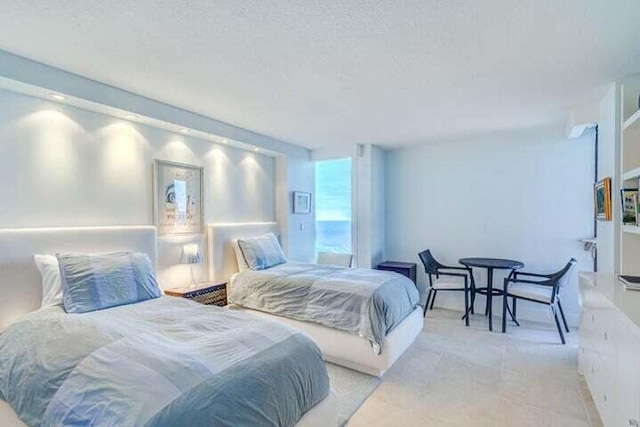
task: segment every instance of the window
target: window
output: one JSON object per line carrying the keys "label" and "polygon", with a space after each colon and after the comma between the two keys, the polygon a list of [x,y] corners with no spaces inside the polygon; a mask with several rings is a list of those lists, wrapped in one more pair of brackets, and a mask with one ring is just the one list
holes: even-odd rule
{"label": "window", "polygon": [[352,185],[351,158],[321,161],[316,163],[316,252],[329,252],[352,253]]}

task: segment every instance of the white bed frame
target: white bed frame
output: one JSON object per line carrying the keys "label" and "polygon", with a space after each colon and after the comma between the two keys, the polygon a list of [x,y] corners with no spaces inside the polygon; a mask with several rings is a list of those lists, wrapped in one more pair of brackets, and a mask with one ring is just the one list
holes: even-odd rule
{"label": "white bed frame", "polygon": [[22,315],[40,308],[42,297],[42,280],[33,260],[34,254],[49,254],[53,255],[57,252],[100,252],[126,250],[147,253],[155,266],[156,256],[156,229],[151,226],[128,226],[126,227],[93,227],[59,228],[7,229],[0,229],[0,302],[0,330]]}
{"label": "white bed frame", "polygon": [[[421,308],[417,308],[385,338],[381,355],[375,354],[369,341],[364,338],[317,324],[295,320],[231,304],[228,308],[252,313],[258,316],[290,325],[304,332],[313,339],[320,348],[326,361],[375,376],[382,376],[413,343],[423,328],[423,318]],[[236,224],[208,224],[209,264],[211,280],[228,280],[227,293],[232,289],[234,276],[238,271],[235,253],[231,241],[238,238],[255,236],[271,231],[277,234],[278,228],[276,223],[266,223]]]}
{"label": "white bed frame", "polygon": [[[0,229],[0,305],[0,331],[19,317],[40,307],[42,292],[40,275],[33,261],[33,254],[54,254],[58,252],[99,252],[125,250],[146,253],[155,265],[156,257],[156,229],[152,226],[126,226],[120,227],[39,228],[29,229]],[[337,406],[334,392],[305,414],[296,427],[310,427],[335,426],[337,422]],[[0,399],[0,427],[25,427],[8,403]]]}

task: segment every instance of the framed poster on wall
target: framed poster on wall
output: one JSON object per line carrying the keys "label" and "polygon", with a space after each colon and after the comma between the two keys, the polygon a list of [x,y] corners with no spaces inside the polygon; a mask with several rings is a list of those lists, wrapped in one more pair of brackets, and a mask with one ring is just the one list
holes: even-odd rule
{"label": "framed poster on wall", "polygon": [[293,191],[293,213],[298,214],[311,214],[311,193],[305,192]]}
{"label": "framed poster on wall", "polygon": [[203,232],[203,168],[196,166],[160,160],[155,160],[153,170],[154,192],[154,221],[159,235],[182,234],[198,234]]}
{"label": "framed poster on wall", "polygon": [[611,201],[611,178],[608,177],[594,184],[594,195],[595,215],[596,219],[604,221],[611,221],[612,216]]}
{"label": "framed poster on wall", "polygon": [[622,221],[623,225],[634,225],[634,226],[638,224],[638,189],[621,189],[622,213]]}

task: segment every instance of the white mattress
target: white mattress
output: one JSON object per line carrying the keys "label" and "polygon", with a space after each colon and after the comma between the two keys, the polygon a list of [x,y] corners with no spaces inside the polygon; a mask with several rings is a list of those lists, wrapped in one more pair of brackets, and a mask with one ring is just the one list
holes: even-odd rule
{"label": "white mattress", "polygon": [[417,308],[385,338],[380,356],[375,354],[370,343],[367,339],[338,330],[317,324],[295,320],[230,304],[229,309],[239,310],[287,324],[305,333],[314,340],[321,350],[326,361],[375,376],[382,376],[411,345],[422,330],[424,321],[421,308]]}

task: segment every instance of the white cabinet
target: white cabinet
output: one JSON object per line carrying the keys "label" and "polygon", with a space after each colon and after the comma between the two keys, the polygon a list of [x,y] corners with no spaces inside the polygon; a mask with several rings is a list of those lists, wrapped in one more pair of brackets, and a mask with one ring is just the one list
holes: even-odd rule
{"label": "white cabinet", "polygon": [[[616,304],[618,294],[612,292],[619,286],[615,277],[580,273],[580,301],[582,309],[579,336],[579,369],[584,376],[605,427],[619,427],[640,426],[640,329]],[[624,308],[629,309],[627,297]],[[638,294],[631,297],[638,298]]]}
{"label": "white cabinet", "polygon": [[617,350],[617,363],[618,369],[616,389],[617,393],[617,397],[614,408],[616,426],[640,426],[640,418],[639,414],[640,404],[640,341],[625,328],[622,328],[614,337],[614,344]]}

